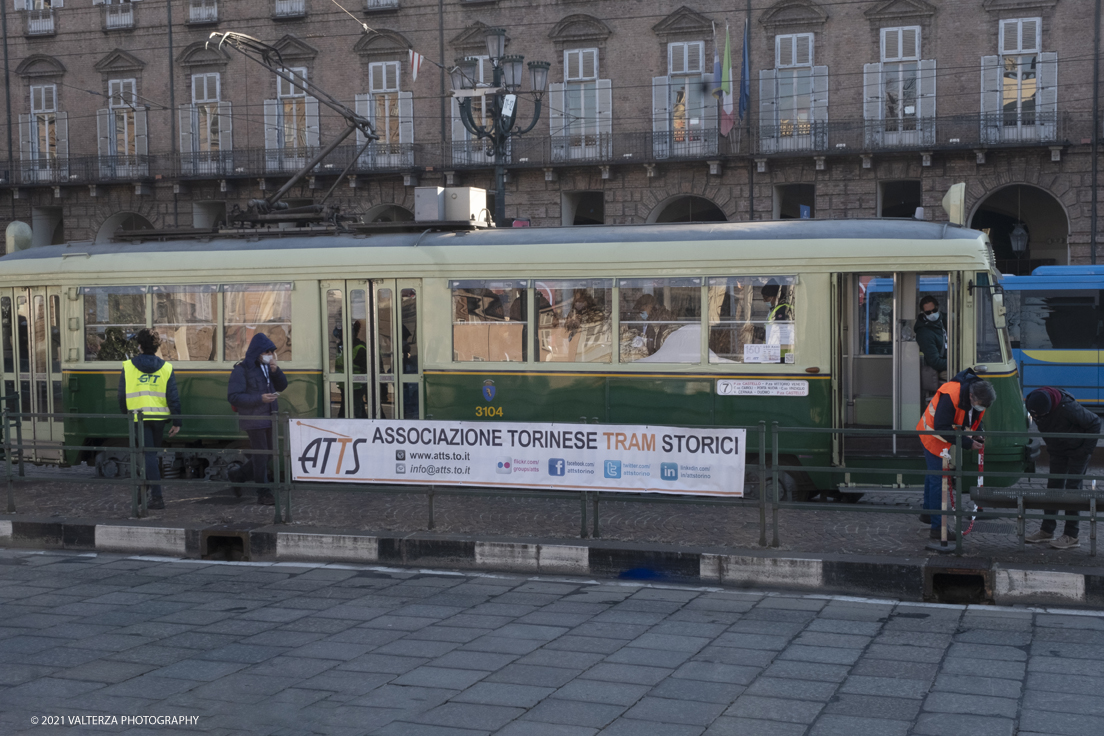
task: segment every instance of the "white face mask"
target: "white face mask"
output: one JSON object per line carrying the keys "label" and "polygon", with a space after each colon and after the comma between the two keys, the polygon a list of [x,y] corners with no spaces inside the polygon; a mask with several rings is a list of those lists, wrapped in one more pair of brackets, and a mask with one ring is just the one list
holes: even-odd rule
{"label": "white face mask", "polygon": [[985,411],[986,407],[980,405],[972,404],[972,408],[975,413],[981,413]]}
{"label": "white face mask", "polygon": [[641,319],[646,320],[648,319],[649,313],[646,311],[641,311],[640,314]]}
{"label": "white face mask", "polygon": [[934,322],[938,320],[940,316],[938,311],[932,311],[934,312],[924,314],[925,319],[929,321]]}
{"label": "white face mask", "polygon": [[267,365],[271,363],[275,358],[275,356],[271,354],[265,354],[261,356],[262,361]]}

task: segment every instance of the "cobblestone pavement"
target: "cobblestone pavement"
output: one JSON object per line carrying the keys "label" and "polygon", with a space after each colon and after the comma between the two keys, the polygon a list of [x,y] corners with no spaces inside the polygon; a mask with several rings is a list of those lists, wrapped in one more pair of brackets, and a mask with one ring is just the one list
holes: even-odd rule
{"label": "cobblestone pavement", "polygon": [[[0,563],[0,733],[160,733],[353,734],[457,736],[724,735],[829,736],[932,734],[1099,736],[1104,730],[1104,612],[937,605],[613,581],[401,570],[362,566],[202,562],[105,555],[1,550]],[[192,725],[69,726],[69,717],[197,717]],[[41,718],[63,718],[65,727],[42,726]]]}
{"label": "cobblestone pavement", "polygon": [[[927,555],[928,527],[918,521],[922,500],[919,492],[864,495],[861,505],[877,510],[912,509],[912,513],[872,513],[847,503],[823,502],[823,511],[779,510],[780,549],[800,554]],[[697,503],[662,503],[601,497],[599,515],[602,540],[758,550],[760,534],[758,507],[725,508]],[[580,536],[580,504],[578,500],[440,495],[434,501],[435,533],[485,537],[531,537],[571,540]],[[424,492],[392,493],[314,490],[293,493],[293,520],[288,529],[321,528],[356,532],[412,532],[428,530],[427,498]],[[93,469],[83,465],[67,469],[27,466],[28,481],[16,485],[14,492],[18,516],[80,518],[107,521],[129,518],[132,486],[80,483],[80,479],[93,477]],[[150,512],[149,524],[269,524],[273,519],[273,507],[257,505],[251,493],[239,498],[227,487],[213,484],[209,487],[166,487],[166,510]],[[1082,521],[1082,547],[1058,552],[1045,545],[1027,545],[1020,551],[1013,519],[979,520],[964,541],[964,554],[1011,562],[1063,565],[1097,564],[1089,554],[1089,522]],[[1037,530],[1038,522],[1027,522],[1027,533]],[[1045,481],[1029,480],[1024,485],[1045,486]],[[771,540],[771,517],[768,511],[768,544]],[[593,519],[588,508],[588,533]]]}

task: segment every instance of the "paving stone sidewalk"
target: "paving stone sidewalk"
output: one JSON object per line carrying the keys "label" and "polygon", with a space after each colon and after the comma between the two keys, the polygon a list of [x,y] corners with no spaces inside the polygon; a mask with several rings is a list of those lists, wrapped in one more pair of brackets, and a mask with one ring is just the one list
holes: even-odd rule
{"label": "paving stone sidewalk", "polygon": [[[872,513],[846,503],[827,501],[817,511],[779,510],[779,550],[805,554],[843,554],[917,557],[928,555],[928,527],[918,520],[922,501],[920,492],[899,494],[866,494],[861,503],[877,510],[912,509],[910,513]],[[707,506],[681,496],[682,503],[627,500],[603,495],[599,509],[601,538],[606,540],[740,550],[760,549],[759,508]],[[443,495],[439,490],[434,501],[435,533],[476,537],[499,537],[579,540],[581,506],[578,500]],[[349,532],[416,532],[428,529],[428,504],[425,492],[370,492],[314,490],[293,493],[291,530],[325,529]],[[67,469],[27,466],[28,481],[15,485],[16,516],[0,514],[0,518],[39,517],[83,518],[102,522],[129,518],[132,486],[86,484],[94,471],[83,465]],[[166,510],[153,512],[142,523],[157,525],[271,524],[273,507],[258,505],[248,492],[239,499],[229,487],[213,484],[209,487],[166,487]],[[1013,519],[979,520],[964,541],[965,555],[997,561],[1065,566],[1098,565],[1098,558],[1089,557],[1089,522],[1081,522],[1082,547],[1059,552],[1045,545],[1028,545],[1020,551]],[[1043,487],[1046,481],[1029,479],[1023,483]],[[1039,522],[1027,522],[1028,534],[1036,530]],[[772,538],[771,517],[768,511],[768,545]],[[588,534],[593,518],[588,508]]]}
{"label": "paving stone sidewalk", "polygon": [[[1097,736],[1104,731],[1104,613],[930,605],[623,582],[295,564],[221,564],[0,549],[0,733],[102,733],[435,736],[703,736],[837,736],[969,733],[973,736]],[[194,726],[50,727],[32,721],[45,716],[173,716],[199,717]]]}

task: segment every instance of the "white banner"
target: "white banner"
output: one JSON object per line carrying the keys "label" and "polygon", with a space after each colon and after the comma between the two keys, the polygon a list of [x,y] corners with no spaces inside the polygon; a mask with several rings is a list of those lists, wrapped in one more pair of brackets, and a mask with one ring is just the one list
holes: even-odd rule
{"label": "white banner", "polygon": [[689,429],[651,426],[513,423],[486,423],[398,420],[295,419],[290,422],[290,447],[293,478],[298,481],[419,484],[667,493],[743,497],[746,430],[734,428]]}

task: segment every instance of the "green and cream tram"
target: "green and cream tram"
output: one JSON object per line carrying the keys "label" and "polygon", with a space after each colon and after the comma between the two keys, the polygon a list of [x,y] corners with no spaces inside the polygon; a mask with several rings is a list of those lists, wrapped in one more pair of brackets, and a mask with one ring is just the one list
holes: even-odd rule
{"label": "green and cream tram", "polygon": [[[1017,377],[994,288],[997,275],[986,236],[973,230],[924,222],[845,220],[329,235],[37,247],[0,257],[4,395],[19,397],[20,410],[48,415],[25,420],[22,432],[35,461],[92,461],[108,474],[125,471],[126,424],[106,420],[62,419],[64,413],[118,413],[116,390],[121,360],[134,349],[131,338],[142,326],[156,329],[163,337],[162,356],[174,363],[185,414],[225,415],[228,420],[192,420],[175,439],[176,462],[201,477],[226,478],[225,461],[204,450],[240,441],[225,394],[229,372],[258,330],[272,338],[290,382],[281,404],[295,416],[753,426],[762,420],[785,427],[914,429],[926,398],[920,379],[920,355],[911,332],[921,294],[939,284],[939,302],[948,316],[948,368],[974,367],[996,385],[998,400],[985,419],[989,430],[1026,428]],[[808,473],[794,479],[799,495],[838,490],[842,482],[892,484],[893,478],[863,476],[864,467],[922,467],[918,442],[904,438],[785,433],[779,450],[784,464],[846,467],[854,473]],[[990,441],[986,460],[992,470],[1025,468],[1025,441]],[[59,452],[61,443],[89,447],[87,453]],[[749,454],[757,452],[757,433],[750,432]]]}

